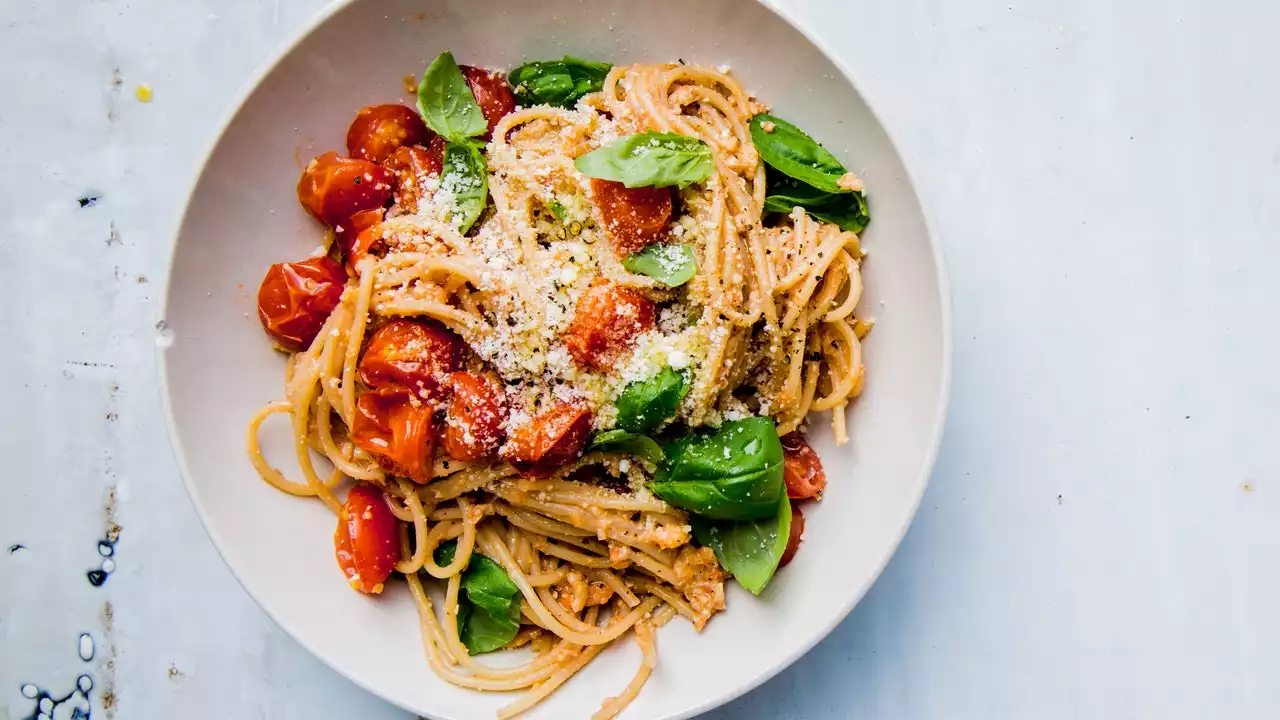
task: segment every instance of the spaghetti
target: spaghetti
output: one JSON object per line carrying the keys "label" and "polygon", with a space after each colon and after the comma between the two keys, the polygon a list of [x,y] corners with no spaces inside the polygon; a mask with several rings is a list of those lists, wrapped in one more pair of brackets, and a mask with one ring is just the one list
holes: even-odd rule
{"label": "spaghetti", "polygon": [[[597,441],[628,422],[622,396],[667,371],[681,390],[658,423],[626,435],[662,438],[754,417],[772,418],[786,451],[785,463],[770,469],[792,500],[820,495],[825,480],[816,456],[796,433],[810,412],[829,411],[837,444],[846,442],[845,409],[863,388],[861,340],[871,325],[856,315],[864,254],[857,234],[797,206],[782,214],[766,210],[772,173],[753,139],[752,120],[767,110],[724,71],[681,65],[613,66],[576,103],[528,104],[529,86],[510,89],[501,75],[454,65],[486,123],[482,205],[471,227],[462,219],[475,184],[453,164],[479,143],[458,141],[449,123],[384,105],[362,111],[347,138],[351,158],[322,156],[309,167],[298,190],[305,206],[332,227],[330,257],[272,267],[260,293],[260,317],[279,345],[289,350],[283,399],[266,404],[248,424],[247,453],[263,479],[286,494],[317,497],[339,515],[338,562],[354,588],[376,594],[393,571],[404,576],[416,605],[429,667],[448,683],[483,691],[526,691],[498,715],[512,718],[546,698],[610,644],[631,636],[642,650],[643,663],[622,693],[605,701],[593,718],[613,718],[635,698],[656,666],[655,630],[679,614],[699,628],[724,607],[726,570],[739,575],[711,543],[694,541],[691,507],[650,487],[671,459]],[[635,189],[583,174],[580,157],[643,132],[688,138],[694,153],[709,150],[710,170],[700,181]],[[633,263],[623,239],[650,245],[687,247],[697,272],[677,286]],[[258,441],[259,426],[275,413],[289,416],[301,480],[289,480],[265,459]],[[533,648],[527,663],[493,668],[474,656],[493,644]],[[794,506],[777,542],[785,564],[798,543]],[[473,624],[501,592],[505,605],[485,619],[487,636]],[[338,498],[349,477],[363,494]],[[473,584],[495,578],[480,602]],[[445,55],[427,71],[453,72]],[[444,600],[433,599],[426,588],[439,580]]]}

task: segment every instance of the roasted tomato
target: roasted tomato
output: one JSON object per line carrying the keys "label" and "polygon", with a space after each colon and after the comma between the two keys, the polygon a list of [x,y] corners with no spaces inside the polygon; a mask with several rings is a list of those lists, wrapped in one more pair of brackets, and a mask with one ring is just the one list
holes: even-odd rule
{"label": "roasted tomato", "polygon": [[673,210],[672,194],[669,188],[638,187],[628,188],[620,182],[597,179],[591,179],[592,194],[616,252],[622,257],[626,257],[663,238]]}
{"label": "roasted tomato", "polygon": [[503,435],[502,426],[506,419],[505,400],[502,391],[497,384],[484,376],[468,372],[455,372],[450,375],[453,393],[447,412],[447,417],[442,439],[442,449],[452,458],[468,461],[476,460],[493,455],[501,444]]}
{"label": "roasted tomato", "polygon": [[427,147],[415,146],[400,146],[382,163],[383,167],[395,174],[394,200],[403,210],[410,214],[416,214],[419,200],[424,194],[423,182],[429,175],[439,175],[443,167],[443,157],[445,142],[441,137],[433,135]]}
{"label": "roasted tomato", "polygon": [[791,508],[792,516],[787,544],[779,562],[779,567],[785,566],[792,560],[800,545],[805,526],[805,519],[800,505],[796,501],[791,501]]}
{"label": "roasted tomato", "polygon": [[352,587],[362,593],[381,594],[386,580],[394,569],[397,559],[397,520],[388,506],[382,492],[371,485],[361,484],[352,488],[340,512],[335,537],[335,547],[338,564]]}
{"label": "roasted tomato", "polygon": [[533,417],[528,423],[510,432],[507,442],[500,449],[500,456],[511,463],[523,475],[545,476],[576,458],[587,440],[592,428],[593,413],[585,405],[574,403],[561,403]]}
{"label": "roasted tomato", "polygon": [[360,110],[348,130],[346,140],[348,155],[379,164],[401,146],[425,144],[432,134],[415,110],[400,104],[387,104],[366,107]]}
{"label": "roasted tomato", "polygon": [[395,178],[392,172],[368,161],[341,157],[331,151],[312,160],[304,171],[297,187],[299,201],[311,214],[331,227],[340,226],[356,213],[365,210],[382,207],[391,197]]}
{"label": "roasted tomato", "polygon": [[[335,238],[346,259],[348,267],[354,267],[358,257],[353,257],[356,247],[360,245],[360,238],[366,231],[376,228],[385,219],[386,210],[380,207],[355,213],[346,221],[335,229]],[[366,239],[366,246],[361,255],[367,253],[376,237],[375,233],[369,233]]]}
{"label": "roasted tomato", "polygon": [[653,328],[655,323],[655,310],[652,302],[635,290],[603,279],[597,279],[589,289],[579,298],[573,319],[564,334],[564,341],[567,349],[579,365],[602,372],[609,370],[622,351],[629,348],[637,335]]}
{"label": "roasted tomato", "polygon": [[504,76],[498,72],[493,72],[477,67],[462,65],[460,69],[472,92],[488,124],[488,132],[492,133],[499,121],[508,114],[515,110],[516,100]]}
{"label": "roasted tomato", "polygon": [[784,480],[789,498],[804,499],[819,496],[826,484],[826,478],[818,455],[807,443],[801,434],[794,432],[780,438],[784,453]]}
{"label": "roasted tomato", "polygon": [[258,292],[258,315],[265,330],[280,346],[292,351],[300,351],[309,346],[321,329],[329,315],[338,304],[348,277],[342,266],[327,257],[318,257],[295,263],[280,263],[271,266],[265,276]]}
{"label": "roasted tomato", "polygon": [[352,440],[359,447],[373,454],[378,463],[390,473],[424,483],[431,480],[436,440],[432,409],[404,387],[386,387],[364,392],[357,401],[357,411],[351,429]]}
{"label": "roasted tomato", "polygon": [[437,391],[449,373],[459,370],[466,352],[466,345],[461,338],[436,321],[397,319],[385,324],[373,334],[359,363],[359,369],[363,382],[372,387],[401,386],[411,389],[422,399],[433,399],[438,396]]}

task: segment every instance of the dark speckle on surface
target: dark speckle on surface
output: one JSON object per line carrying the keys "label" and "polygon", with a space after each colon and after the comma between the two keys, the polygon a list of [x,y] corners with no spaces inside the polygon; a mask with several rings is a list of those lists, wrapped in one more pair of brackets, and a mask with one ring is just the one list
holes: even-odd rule
{"label": "dark speckle on surface", "polygon": [[78,203],[81,208],[91,207],[97,203],[101,199],[101,195],[91,194],[83,195],[78,199]]}
{"label": "dark speckle on surface", "polygon": [[8,553],[12,555],[18,551],[26,549],[26,547],[20,543],[16,543],[8,546]]}
{"label": "dark speckle on surface", "polygon": [[87,571],[87,577],[91,585],[98,587],[104,584],[108,576],[107,573],[99,569]]}

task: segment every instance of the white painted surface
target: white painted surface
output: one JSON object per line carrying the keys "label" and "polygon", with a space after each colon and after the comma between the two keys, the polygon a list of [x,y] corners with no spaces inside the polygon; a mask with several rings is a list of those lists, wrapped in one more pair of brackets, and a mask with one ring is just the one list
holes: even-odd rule
{"label": "white painted surface", "polygon": [[[793,0],[785,4],[838,51],[914,166],[939,223],[955,293],[956,355],[953,407],[939,466],[915,526],[880,582],[835,634],[789,671],[712,718],[1272,718],[1280,711],[1280,495],[1280,375],[1277,371],[1280,246],[1280,45],[1272,39],[1280,10],[1244,0],[1119,3],[913,0],[893,3]],[[163,437],[151,348],[159,283],[183,192],[227,104],[253,69],[321,4],[321,0],[231,1],[8,2],[0,13],[0,249],[10,271],[1,287],[0,444],[9,456],[0,506],[0,718],[28,716],[25,681],[65,695],[82,672],[92,673],[95,719],[110,688],[119,718],[405,718],[322,667],[266,620],[230,577],[195,520]],[[107,489],[119,487],[117,569],[102,588],[90,588],[83,573],[98,566]],[[96,658],[84,664],[76,651],[85,630],[96,639]],[[154,103],[138,103],[132,89],[145,81],[155,89]],[[75,200],[91,191],[103,199],[81,210]],[[114,605],[113,629],[106,631],[100,611]]]}

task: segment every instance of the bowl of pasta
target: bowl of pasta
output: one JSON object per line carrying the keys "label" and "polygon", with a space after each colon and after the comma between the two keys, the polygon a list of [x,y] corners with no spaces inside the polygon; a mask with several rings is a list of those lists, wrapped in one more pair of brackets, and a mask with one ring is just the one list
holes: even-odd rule
{"label": "bowl of pasta", "polygon": [[906,532],[927,483],[944,421],[950,373],[949,304],[940,254],[906,168],[882,126],[837,64],[788,20],[762,4],[732,0],[631,2],[354,0],[333,4],[272,61],[236,104],[196,180],[176,239],[160,341],[161,380],[174,450],[196,508],[224,560],[254,599],[311,653],[367,689],[426,718],[685,718],[726,702],[781,671],[834,629],[873,583]]}

